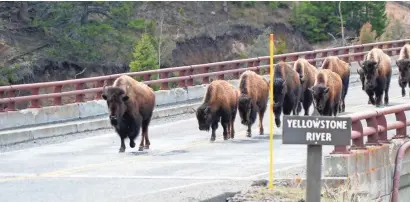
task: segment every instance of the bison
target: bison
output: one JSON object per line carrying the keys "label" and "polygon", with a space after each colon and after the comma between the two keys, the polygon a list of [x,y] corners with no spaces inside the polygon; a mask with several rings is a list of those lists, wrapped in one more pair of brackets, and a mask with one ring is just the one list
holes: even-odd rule
{"label": "bison", "polygon": [[335,56],[330,56],[324,59],[321,69],[328,69],[338,74],[340,77],[342,81],[342,93],[340,105],[339,110],[339,112],[345,112],[345,98],[347,94],[349,85],[350,73],[350,69],[349,64]]}
{"label": "bison", "polygon": [[275,65],[274,72],[275,77],[273,82],[274,94],[274,106],[273,110],[275,115],[275,122],[278,128],[281,124],[280,118],[281,112],[286,115],[289,115],[292,111],[294,116],[298,114],[297,109],[298,103],[300,102],[300,98],[302,89],[302,85],[304,82],[304,80],[300,78],[298,73],[292,69],[290,65],[282,61]]}
{"label": "bison", "polygon": [[317,74],[314,85],[308,89],[311,91],[313,98],[314,108],[318,111],[320,115],[325,116],[332,116],[332,115],[336,116],[339,109],[343,90],[341,77],[336,73],[328,69],[320,69]]}
{"label": "bison", "polygon": [[316,67],[310,64],[307,60],[303,58],[299,58],[294,64],[293,68],[299,75],[300,79],[304,81],[302,85],[301,95],[300,100],[301,100],[297,107],[297,112],[298,114],[301,110],[301,103],[302,103],[304,110],[304,115],[309,115],[309,109],[311,105],[313,100],[311,92],[310,93],[309,88],[313,86],[315,79],[315,75],[316,75],[318,71]]}
{"label": "bison", "polygon": [[[121,144],[119,152],[125,152],[125,145],[124,140],[127,136],[130,141],[130,147],[134,149],[135,145],[134,139],[138,137],[140,130],[140,125],[142,129],[142,136],[139,151],[143,151],[143,149],[149,149],[150,143],[148,136],[148,127],[151,119],[155,104],[155,95],[151,88],[145,84],[137,81],[127,75],[123,75],[116,79],[111,87],[104,86],[103,89],[102,98],[107,101],[107,105],[109,110],[109,115],[110,123],[115,129],[121,140]],[[145,139],[145,145],[143,144]]]}
{"label": "bison", "polygon": [[[379,48],[374,48],[368,52],[365,59],[362,64],[359,61],[360,69],[357,71],[363,79],[362,84],[365,91],[369,97],[369,103],[377,106],[377,107],[381,105],[382,100],[382,96],[384,93],[384,104],[388,106],[389,100],[388,94],[390,85],[392,70],[390,57],[386,54]],[[375,93],[375,99],[373,98]]]}
{"label": "bison", "polygon": [[211,125],[212,132],[211,136],[210,141],[215,141],[215,132],[218,127],[218,124],[221,117],[221,124],[223,128],[223,136],[225,141],[230,138],[234,138],[234,123],[237,111],[238,99],[239,94],[238,90],[234,88],[231,84],[226,81],[222,80],[215,80],[209,84],[204,98],[201,105],[195,110],[200,132],[201,131],[209,131]]}
{"label": "bison", "polygon": [[406,86],[410,87],[410,46],[408,43],[401,48],[399,57],[397,61],[396,62],[397,67],[398,65],[399,73],[399,80],[398,78],[399,85],[401,88],[402,97],[404,97],[406,93],[405,90]]}
{"label": "bison", "polygon": [[262,136],[264,132],[263,125],[263,119],[265,111],[267,107],[268,98],[269,94],[269,82],[264,79],[264,78],[253,71],[247,70],[240,76],[239,89],[241,94],[240,95],[238,103],[238,109],[240,116],[242,124],[248,126],[247,133],[247,137],[251,137],[251,127],[254,123],[256,119],[258,111],[259,117],[259,132]]}

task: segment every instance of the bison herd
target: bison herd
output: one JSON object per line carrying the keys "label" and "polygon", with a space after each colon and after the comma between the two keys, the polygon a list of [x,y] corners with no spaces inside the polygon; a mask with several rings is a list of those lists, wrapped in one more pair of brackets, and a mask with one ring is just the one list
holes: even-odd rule
{"label": "bison herd", "polygon": [[[308,116],[311,104],[321,116],[334,116],[345,111],[345,100],[348,90],[350,75],[350,64],[333,55],[325,58],[319,70],[305,59],[301,58],[294,62],[293,66],[281,61],[275,65],[275,75],[273,83],[274,95],[274,105],[272,109],[275,116],[275,123],[277,127],[281,126],[280,114],[290,115],[292,111],[294,115],[298,115],[304,108],[304,115]],[[264,134],[263,119],[267,106],[270,83],[262,76],[253,71],[247,70],[241,74],[238,89],[226,81],[222,80],[215,80],[208,85],[205,95],[201,104],[195,111],[199,130],[204,131],[211,131],[210,141],[215,141],[216,137],[215,132],[220,122],[223,129],[224,140],[235,138],[234,124],[238,109],[242,125],[247,126],[247,137],[251,137],[251,126],[255,123],[258,113],[259,121],[259,135]],[[141,125],[142,135],[139,151],[149,148],[150,144],[148,136],[148,129],[155,105],[155,95],[152,89],[144,83],[139,82],[128,76],[124,75],[114,81],[112,86],[103,88],[102,98],[107,101],[110,123],[115,129],[121,140],[120,153],[125,151],[124,139],[128,137],[130,141],[130,147],[135,148],[134,140],[138,137]],[[360,77],[362,89],[369,97],[369,103],[380,107],[384,93],[384,104],[388,105],[389,101],[388,93],[392,74],[391,58],[379,48],[373,48],[366,55],[357,72]],[[403,46],[396,64],[399,70],[399,84],[404,98],[406,85],[410,86],[410,45]]]}

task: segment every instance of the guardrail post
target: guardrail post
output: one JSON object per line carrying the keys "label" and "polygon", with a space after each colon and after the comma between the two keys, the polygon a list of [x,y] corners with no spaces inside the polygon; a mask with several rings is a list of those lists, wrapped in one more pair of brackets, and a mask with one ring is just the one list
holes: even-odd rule
{"label": "guardrail post", "polygon": [[[233,74],[235,79],[239,79],[240,75],[240,73],[238,72],[236,72]],[[234,63],[234,69],[239,69],[240,67],[240,63],[236,63],[235,65]]]}
{"label": "guardrail post", "polygon": [[[76,95],[75,103],[76,102],[83,102],[84,100],[84,96],[83,94],[80,94]],[[82,90],[83,88],[84,83],[78,83],[77,85],[76,83],[75,89],[78,90]]]}
{"label": "guardrail post", "polygon": [[[386,44],[386,48],[388,49],[392,48],[392,44]],[[388,50],[387,55],[392,56],[393,56],[392,52],[394,51],[389,51]]]}
{"label": "guardrail post", "polygon": [[314,66],[318,66],[316,65],[316,61],[313,59],[316,59],[317,55],[317,53],[313,52],[315,53],[308,54],[310,55],[310,59],[314,60],[309,62],[309,63]]}
{"label": "guardrail post", "polygon": [[358,138],[352,139],[352,144],[350,148],[352,150],[359,150],[366,149],[366,148],[363,142],[363,128],[360,120],[357,120],[352,122],[352,131],[358,133],[362,135]]}
{"label": "guardrail post", "polygon": [[390,143],[387,138],[387,122],[385,116],[383,114],[379,114],[376,116],[376,120],[378,125],[379,139],[379,143],[384,144],[388,144]]}
{"label": "guardrail post", "polygon": [[[62,104],[61,100],[62,100],[61,96],[59,97],[55,97],[53,100],[53,105],[56,106],[60,105]],[[62,87],[63,86],[55,86],[53,90],[53,93],[61,93]]]}
{"label": "guardrail post", "polygon": [[[354,60],[357,61],[362,61],[364,56],[364,54],[360,54],[362,55],[358,55],[354,56]],[[354,53],[360,53],[364,51],[364,47],[360,46],[362,47],[354,48]]]}
{"label": "guardrail post", "polygon": [[[95,99],[98,100],[103,99],[101,97],[103,92],[97,92],[96,95]],[[106,81],[103,80],[101,80],[97,82],[97,87],[103,87],[104,86],[104,82]]]}
{"label": "guardrail post", "polygon": [[[190,77],[191,78],[187,80],[186,83],[187,86],[193,86],[194,80],[194,79]],[[191,68],[186,71],[186,76],[191,76],[192,75],[194,70]]]}
{"label": "guardrail post", "polygon": [[[203,82],[201,83],[205,84],[209,84],[209,76],[205,76],[207,77],[203,77]],[[203,73],[208,73],[209,69],[209,68],[210,67],[206,66],[204,67],[203,68]]]}
{"label": "guardrail post", "polygon": [[[348,55],[350,50],[349,48],[345,48],[344,50],[343,48],[343,52],[344,56],[346,53]],[[346,62],[349,62],[349,56],[340,57],[342,58],[341,59]]]}
{"label": "guardrail post", "polygon": [[367,141],[366,145],[369,146],[378,146],[380,145],[378,141],[379,137],[378,126],[377,121],[375,117],[371,117],[366,119],[367,125],[367,127],[374,128],[376,132],[377,133],[372,134],[367,136]]}
{"label": "guardrail post", "polygon": [[[165,82],[161,83],[160,91],[161,90],[166,90],[170,89],[168,87],[168,82]],[[166,79],[168,77],[168,73],[165,72],[161,72],[160,74],[160,78],[162,79]]]}
{"label": "guardrail post", "polygon": [[[181,88],[187,87],[186,86],[186,80],[180,80],[178,83],[178,87]],[[185,76],[185,74],[186,70],[180,70],[179,73],[179,77]]]}
{"label": "guardrail post", "polygon": [[[218,74],[218,80],[224,80],[224,74],[220,74],[219,76]],[[224,65],[220,65],[218,68],[218,71],[223,71],[225,66]]]}
{"label": "guardrail post", "polygon": [[[258,67],[260,65],[260,61],[255,61],[253,64],[254,67]],[[254,72],[260,75],[260,71],[259,68],[255,68],[257,69],[253,70]]]}
{"label": "guardrail post", "polygon": [[[17,110],[15,108],[15,103],[16,102],[12,101],[8,103],[7,111],[13,111]],[[12,88],[12,90],[10,90],[7,92],[8,96],[7,94],[8,98],[16,97],[15,96],[15,92]]]}
{"label": "guardrail post", "polygon": [[395,115],[397,121],[404,123],[404,126],[405,127],[396,129],[396,135],[391,139],[401,139],[407,137],[406,133],[406,129],[407,125],[406,116],[404,111],[398,111],[400,112],[396,112]]}
{"label": "guardrail post", "polygon": [[[31,100],[31,104],[30,108],[40,108],[39,100],[37,99],[33,99],[35,100]],[[32,95],[38,95],[39,93],[39,88],[34,88],[30,91],[32,91]]]}

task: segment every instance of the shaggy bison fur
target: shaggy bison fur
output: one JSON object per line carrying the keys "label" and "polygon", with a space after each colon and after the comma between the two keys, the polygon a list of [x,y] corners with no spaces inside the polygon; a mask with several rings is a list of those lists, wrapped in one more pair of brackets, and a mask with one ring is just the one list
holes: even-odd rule
{"label": "shaggy bison fur", "polygon": [[300,101],[297,107],[298,114],[301,110],[301,103],[302,103],[304,110],[304,115],[309,115],[309,109],[313,101],[312,95],[310,91],[309,92],[309,88],[313,86],[315,81],[315,75],[316,75],[318,71],[316,67],[310,64],[307,60],[303,58],[299,58],[294,64],[293,69],[298,73],[301,80],[305,82],[302,83],[302,89],[301,94]]}
{"label": "shaggy bison fur", "polygon": [[[372,105],[380,106],[382,101],[382,96],[384,93],[384,104],[388,105],[389,101],[389,97],[388,95],[392,72],[391,61],[390,57],[386,54],[379,48],[373,48],[366,56],[366,57],[362,64],[359,62],[361,68],[357,71],[363,79],[362,84],[365,91],[369,97],[369,103],[374,104]],[[373,98],[375,93],[375,99]]]}
{"label": "shaggy bison fur", "polygon": [[332,115],[336,116],[339,110],[342,94],[343,89],[342,84],[342,80],[338,74],[328,69],[321,69],[316,76],[315,84],[310,88],[310,90],[313,96],[315,109],[319,112],[320,115],[325,116],[332,116]]}
{"label": "shaggy bison fur", "polygon": [[342,81],[342,93],[340,105],[339,110],[339,112],[345,112],[345,98],[347,94],[349,85],[350,71],[349,64],[335,56],[330,56],[324,59],[322,66],[322,69],[328,69],[338,74],[340,77]]}
{"label": "shaggy bison fur", "polygon": [[234,138],[234,123],[237,111],[238,99],[239,94],[238,90],[234,88],[231,84],[226,81],[222,80],[215,80],[209,84],[208,88],[202,103],[196,111],[195,109],[197,120],[198,120],[199,130],[204,131],[209,131],[211,125],[212,132],[210,141],[215,141],[216,136],[215,132],[218,127],[218,124],[221,117],[221,124],[223,128],[223,136],[225,141],[230,138]]}
{"label": "shaggy bison fur", "polygon": [[[155,102],[155,95],[151,88],[145,84],[141,83],[126,75],[123,75],[116,79],[111,87],[104,86],[103,91],[102,98],[107,101],[109,112],[109,117],[111,125],[114,127],[121,139],[121,144],[119,152],[125,152],[125,145],[124,140],[127,136],[130,141],[130,147],[134,149],[135,145],[134,139],[138,137],[141,125],[142,129],[142,136],[139,151],[142,151],[144,146],[145,149],[149,149],[150,142],[148,136],[148,128],[154,108]],[[145,145],[143,144],[145,139]]]}
{"label": "shaggy bison fur", "polygon": [[251,137],[251,127],[254,123],[256,119],[258,111],[259,117],[259,132],[261,136],[264,132],[263,125],[263,118],[267,105],[269,93],[269,82],[264,79],[264,78],[253,71],[247,70],[240,77],[239,88],[241,93],[239,98],[238,105],[238,109],[240,116],[242,124],[248,126],[247,133],[247,137]]}
{"label": "shaggy bison fur", "polygon": [[402,97],[404,97],[406,93],[405,90],[406,86],[410,87],[410,46],[408,43],[401,48],[399,57],[397,61],[396,62],[397,67],[398,65],[399,73],[399,80],[398,78],[399,85],[401,88]]}
{"label": "shaggy bison fur", "polygon": [[275,65],[275,76],[273,84],[274,92],[274,106],[275,122],[278,128],[281,124],[280,118],[281,112],[286,115],[290,115],[291,111],[293,111],[293,115],[298,115],[297,108],[298,104],[300,100],[301,93],[303,80],[301,80],[298,73],[291,68],[291,66],[282,61]]}

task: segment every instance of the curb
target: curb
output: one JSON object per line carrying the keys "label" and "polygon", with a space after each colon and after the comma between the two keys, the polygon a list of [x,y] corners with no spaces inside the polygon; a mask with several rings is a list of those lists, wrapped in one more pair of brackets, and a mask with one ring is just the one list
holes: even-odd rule
{"label": "curb", "polygon": [[[8,130],[0,132],[0,146],[6,146],[29,141],[46,138],[69,135],[73,134],[78,133],[108,129],[112,128],[106,116],[100,116],[96,118],[72,121],[60,123],[53,123],[45,125],[37,126],[21,129]],[[196,103],[194,104],[188,104],[183,106],[166,108],[154,111],[152,119],[156,119],[188,113],[192,112],[192,108],[197,108],[201,103]]]}

